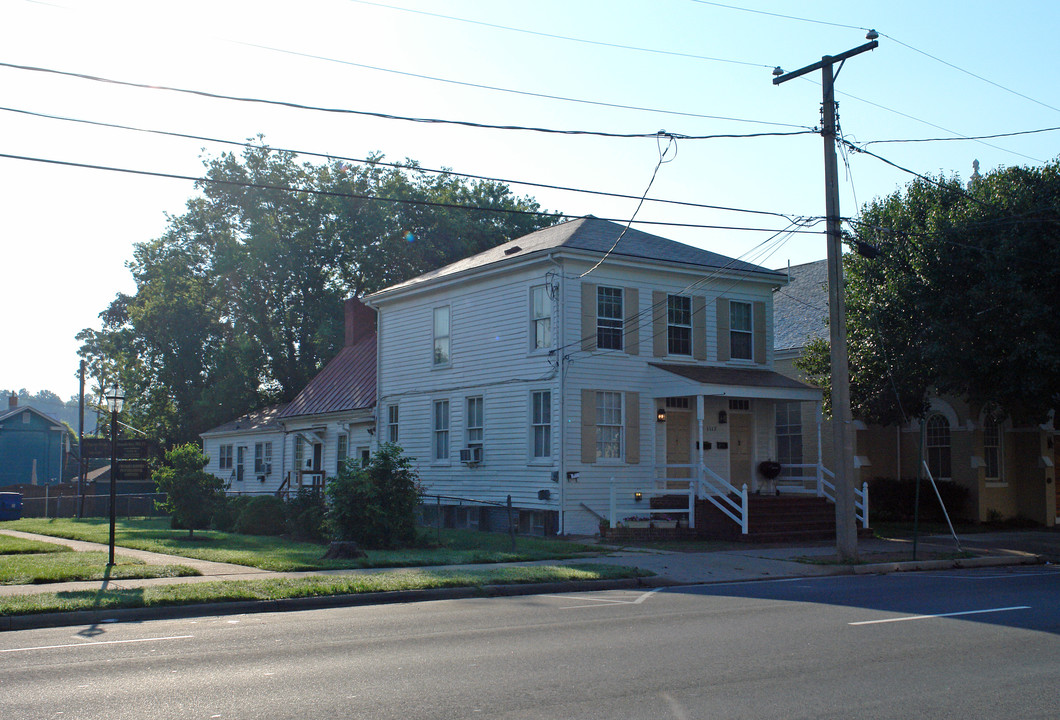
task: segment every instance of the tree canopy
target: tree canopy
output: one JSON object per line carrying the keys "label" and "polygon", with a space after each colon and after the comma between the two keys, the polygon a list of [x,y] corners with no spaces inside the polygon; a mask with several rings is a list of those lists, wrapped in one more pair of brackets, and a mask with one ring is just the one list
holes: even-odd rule
{"label": "tree canopy", "polygon": [[[999,416],[1006,415],[1022,422],[1043,422],[1060,400],[1060,164],[1054,161],[1038,168],[1015,167],[996,170],[964,186],[957,177],[918,179],[901,191],[867,205],[855,225],[853,244],[866,243],[880,251],[872,258],[852,252],[844,255],[852,408],[855,416],[871,422],[891,423],[923,415],[930,392],[958,396]],[[828,343],[816,340],[801,359],[800,367],[823,385],[828,385]]]}
{"label": "tree canopy", "polygon": [[129,266],[137,285],[134,295],[118,295],[100,315],[103,327],[84,329],[77,337],[97,388],[118,380],[126,391],[129,422],[171,444],[195,439],[198,433],[244,412],[274,402],[290,400],[343,344],[343,299],[372,292],[551,224],[532,197],[515,197],[505,184],[424,173],[411,160],[398,167],[384,166],[380,155],[359,166],[337,161],[321,165],[296,162],[296,155],[255,143],[238,155],[229,153],[205,160],[206,178],[182,215],[168,217],[168,227],[162,237],[136,244]]}

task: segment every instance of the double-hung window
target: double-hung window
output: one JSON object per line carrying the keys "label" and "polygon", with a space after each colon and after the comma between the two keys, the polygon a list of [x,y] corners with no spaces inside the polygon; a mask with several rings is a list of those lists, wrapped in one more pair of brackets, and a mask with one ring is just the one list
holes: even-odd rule
{"label": "double-hung window", "polygon": [[399,440],[399,405],[389,405],[387,409],[387,442],[397,444]]}
{"label": "double-hung window", "polygon": [[988,416],[984,421],[983,431],[985,476],[988,481],[1000,482],[1002,475],[1002,437],[1000,424],[993,418]]}
{"label": "double-hung window", "polygon": [[337,436],[336,452],[337,456],[337,469],[341,471],[344,463],[348,457],[349,451],[348,445],[349,441],[348,434],[342,433]]}
{"label": "double-hung window", "polygon": [[[782,402],[778,401],[775,405],[776,411],[775,428],[777,447],[777,461],[783,465],[802,465],[803,459],[801,409],[801,403],[797,401]],[[791,476],[798,477],[802,475],[802,468],[789,468],[784,474]]]}
{"label": "double-hung window", "polygon": [[730,359],[738,359],[753,360],[753,322],[752,303],[732,301],[729,303],[730,323]]}
{"label": "double-hung window", "polygon": [[222,444],[219,448],[219,470],[232,469],[233,465],[233,446],[230,444]]}
{"label": "double-hung window", "polygon": [[551,458],[551,391],[533,391],[531,397],[532,458],[537,459]]}
{"label": "double-hung window", "polygon": [[449,400],[438,400],[433,403],[433,459],[437,461],[449,459]]}
{"label": "double-hung window", "polygon": [[552,300],[548,293],[548,287],[543,285],[531,288],[531,346],[532,350],[546,349],[552,347],[552,330],[551,326],[552,308]]}
{"label": "double-hung window", "polygon": [[621,459],[623,455],[623,396],[621,392],[597,391],[596,398],[597,450],[596,455],[598,459]]}
{"label": "double-hung window", "polygon": [[667,352],[671,355],[692,355],[692,318],[691,297],[668,295],[667,300]]}
{"label": "double-hung window", "polygon": [[433,364],[436,368],[450,365],[451,355],[450,306],[444,306],[433,309]]}
{"label": "double-hung window", "polygon": [[272,450],[272,442],[255,443],[254,471],[256,475],[271,474]]}
{"label": "double-hung window", "polygon": [[466,447],[482,447],[484,436],[484,427],[483,398],[480,396],[467,398],[466,405],[466,425],[465,429],[466,437]]}
{"label": "double-hung window", "polygon": [[940,414],[934,414],[928,420],[926,430],[926,440],[928,459],[928,467],[934,479],[951,479],[951,459],[950,424],[946,417]]}
{"label": "double-hung window", "polygon": [[621,288],[597,287],[597,345],[598,349],[623,350],[623,292]]}

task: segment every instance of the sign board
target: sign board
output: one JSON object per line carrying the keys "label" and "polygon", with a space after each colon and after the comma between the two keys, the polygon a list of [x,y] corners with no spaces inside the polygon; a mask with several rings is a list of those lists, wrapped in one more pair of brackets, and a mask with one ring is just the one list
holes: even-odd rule
{"label": "sign board", "polygon": [[116,443],[116,453],[118,458],[148,458],[150,453],[149,442],[147,439],[135,438],[119,438]]}
{"label": "sign board", "polygon": [[145,460],[120,460],[117,465],[116,480],[120,481],[133,480],[145,480],[150,479],[151,475],[149,462]]}
{"label": "sign board", "polygon": [[110,458],[111,448],[109,440],[102,438],[87,438],[82,441],[81,448],[81,456],[84,458]]}

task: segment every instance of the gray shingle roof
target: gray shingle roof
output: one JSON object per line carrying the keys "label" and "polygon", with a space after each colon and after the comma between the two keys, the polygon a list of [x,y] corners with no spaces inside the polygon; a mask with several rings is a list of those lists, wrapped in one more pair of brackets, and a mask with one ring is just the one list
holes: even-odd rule
{"label": "gray shingle roof", "polygon": [[278,404],[254,411],[199,434],[203,436],[218,433],[223,433],[253,430],[257,431],[280,430],[279,415],[287,406],[287,404]]}
{"label": "gray shingle roof", "polygon": [[828,316],[827,261],[821,260],[790,267],[790,283],[776,290],[773,300],[774,312],[774,350],[780,350],[804,348],[814,337],[826,338],[828,333],[827,322]]}
{"label": "gray shingle roof", "polygon": [[537,253],[564,248],[581,250],[602,254],[609,251],[621,234],[622,238],[611,254],[618,257],[631,257],[662,262],[774,275],[782,280],[782,273],[631,228],[622,235],[624,225],[588,216],[555,225],[526,235],[407,281],[388,287],[372,296],[410,287],[509,260],[518,259]]}

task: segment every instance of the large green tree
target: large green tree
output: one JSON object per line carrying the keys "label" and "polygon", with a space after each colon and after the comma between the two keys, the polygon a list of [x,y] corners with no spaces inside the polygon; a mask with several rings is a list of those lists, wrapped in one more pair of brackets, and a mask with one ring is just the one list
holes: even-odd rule
{"label": "large green tree", "polygon": [[[1060,405],[1060,167],[1055,161],[1038,168],[1015,167],[996,170],[966,186],[957,178],[917,179],[903,190],[865,206],[851,242],[880,250],[874,258],[854,252],[844,254],[852,403],[855,416],[869,421],[887,423],[923,415],[929,393],[951,394],[1023,422],[1041,422]],[[829,369],[827,343],[819,341],[811,346],[801,362],[802,369],[827,386]]]}
{"label": "large green tree", "polygon": [[294,155],[254,143],[238,155],[229,153],[205,160],[206,178],[182,215],[168,218],[168,228],[160,238],[136,244],[129,266],[138,288],[132,296],[120,295],[101,313],[102,327],[78,334],[96,386],[102,387],[117,379],[128,392],[128,415],[131,423],[170,444],[194,440],[199,432],[255,407],[292,398],[342,345],[344,299],[380,289],[552,223],[531,197],[515,197],[504,184],[423,173],[411,160],[398,167],[383,165],[381,155],[360,166],[338,161],[325,164],[299,163]]}

